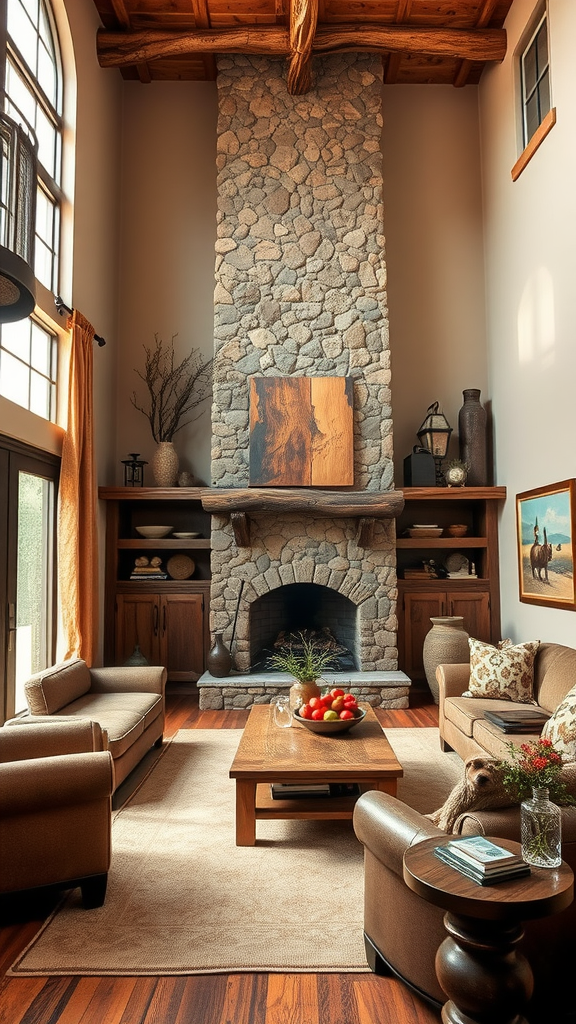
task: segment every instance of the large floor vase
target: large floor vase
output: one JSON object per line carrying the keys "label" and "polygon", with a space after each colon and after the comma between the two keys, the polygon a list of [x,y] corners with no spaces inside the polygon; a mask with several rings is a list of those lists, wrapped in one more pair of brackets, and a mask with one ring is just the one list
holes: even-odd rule
{"label": "large floor vase", "polygon": [[427,681],[435,702],[439,704],[439,688],[435,673],[439,664],[469,663],[469,637],[463,626],[463,616],[448,616],[446,617],[431,617],[432,627],[425,637],[423,647],[423,663]]}
{"label": "large floor vase", "polygon": [[172,442],[159,442],[153,456],[152,463],[152,470],[155,482],[158,487],[173,487],[176,483],[179,466],[179,459]]}

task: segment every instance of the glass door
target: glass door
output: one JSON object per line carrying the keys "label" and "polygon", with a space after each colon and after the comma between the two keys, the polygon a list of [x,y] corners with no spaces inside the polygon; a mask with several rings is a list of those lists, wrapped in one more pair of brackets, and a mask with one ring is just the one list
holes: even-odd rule
{"label": "glass door", "polygon": [[3,707],[4,718],[9,718],[26,709],[24,685],[29,676],[53,663],[55,654],[55,520],[58,462],[50,457],[40,458],[25,454],[22,450],[0,450],[0,473],[5,466],[7,487],[0,497],[0,532],[3,518],[5,523],[4,534],[0,538],[5,557],[0,559],[0,591],[5,597],[4,607]]}

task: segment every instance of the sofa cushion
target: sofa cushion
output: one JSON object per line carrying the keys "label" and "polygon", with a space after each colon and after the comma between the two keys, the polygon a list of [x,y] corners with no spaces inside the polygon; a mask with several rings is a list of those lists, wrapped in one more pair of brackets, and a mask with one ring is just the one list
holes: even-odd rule
{"label": "sofa cushion", "polygon": [[470,677],[468,688],[462,696],[470,698],[496,698],[523,703],[534,703],[534,661],[539,645],[539,640],[515,645],[507,641],[498,647],[469,637],[470,655]]}
{"label": "sofa cushion", "polygon": [[494,724],[485,719],[477,719],[473,724],[473,738],[486,752],[489,756],[499,759],[509,759],[510,755],[508,744],[513,742],[516,747],[525,742],[537,741],[540,733],[530,734],[515,734],[505,733]]}
{"label": "sofa cushion", "polygon": [[142,693],[121,693],[115,694],[88,694],[73,702],[64,709],[64,715],[89,718],[100,723],[108,738],[108,748],[115,759],[121,756],[162,712],[163,707],[162,696],[158,694]]}
{"label": "sofa cushion", "polygon": [[542,737],[550,740],[566,761],[576,761],[576,684],[566,695],[546,723],[542,731]]}
{"label": "sofa cushion", "polygon": [[535,695],[540,706],[550,713],[554,712],[574,685],[576,680],[576,649],[567,647],[557,644],[550,644],[542,643],[539,649],[535,664]]}
{"label": "sofa cushion", "polygon": [[[446,698],[443,707],[444,717],[453,724],[466,736],[470,737],[475,736],[474,727],[477,720],[488,724],[484,718],[484,711],[502,711],[502,701],[497,699],[477,698],[472,700],[466,696]],[[520,710],[525,707],[523,703],[507,701],[505,706],[507,710],[515,709]],[[501,736],[505,735],[501,730],[497,730]]]}
{"label": "sofa cushion", "polygon": [[89,668],[82,659],[72,659],[56,666],[40,672],[30,677],[25,684],[25,694],[30,713],[34,715],[49,715],[57,712],[71,702],[85,694],[90,690],[91,681]]}

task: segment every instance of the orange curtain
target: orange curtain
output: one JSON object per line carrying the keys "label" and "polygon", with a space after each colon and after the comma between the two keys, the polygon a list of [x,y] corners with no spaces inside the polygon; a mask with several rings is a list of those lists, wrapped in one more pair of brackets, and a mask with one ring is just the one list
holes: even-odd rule
{"label": "orange curtain", "polygon": [[93,665],[98,635],[98,560],[96,506],[96,487],[93,452],[93,357],[94,327],[75,309],[68,321],[71,337],[69,378],[68,423],[63,442],[59,494],[58,546],[61,611],[66,658],[77,656]]}

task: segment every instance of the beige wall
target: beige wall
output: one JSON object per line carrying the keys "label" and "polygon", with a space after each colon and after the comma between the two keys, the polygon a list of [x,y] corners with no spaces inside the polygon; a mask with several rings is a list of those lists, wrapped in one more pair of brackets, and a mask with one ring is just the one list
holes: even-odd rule
{"label": "beige wall", "polygon": [[[439,399],[455,432],[464,387],[480,387],[486,401],[484,294],[478,136],[477,89],[386,87],[384,91],[385,234],[387,239],[396,483],[402,485],[402,460],[417,441],[415,434],[431,402]],[[175,333],[179,359],[191,345],[211,354],[213,339],[214,244],[216,223],[215,164],[216,90],[212,83],[161,83],[143,87],[138,83],[124,83],[120,298],[119,313],[118,436],[112,482],[121,482],[121,459],[134,449],[150,460],[154,447],[146,419],[130,405],[130,394],[139,383],[133,368],[142,366],[143,344],[152,345],[155,331],[167,340]],[[174,439],[184,468],[192,468],[203,480],[210,480],[209,416],[207,407],[200,421]],[[456,432],[450,448],[457,454]]]}
{"label": "beige wall", "polygon": [[507,20],[508,55],[504,63],[485,74],[480,89],[482,164],[485,208],[488,327],[488,354],[493,404],[498,482],[509,490],[502,518],[500,543],[503,634],[518,640],[538,638],[573,645],[576,623],[574,612],[529,605],[519,602],[515,517],[515,494],[576,476],[574,382],[576,378],[576,289],[574,285],[576,266],[576,135],[574,131],[574,113],[576,109],[576,76],[574,72],[573,42],[576,37],[576,4],[571,0],[552,0],[549,16],[553,103],[557,109],[557,123],[515,184],[509,173],[518,156],[513,53],[534,9],[535,0],[516,0]]}
{"label": "beige wall", "polygon": [[[206,359],[213,354],[214,247],[216,235],[216,90],[214,83],[153,83],[146,86],[128,81],[123,84],[121,242],[118,321],[118,423],[114,463],[106,483],[121,483],[123,467],[119,461],[135,450],[145,459],[151,459],[155,448],[147,419],[130,405],[130,395],[136,389],[143,400],[146,393],[133,369],[143,369],[144,355],[143,345],[153,346],[156,332],[167,343],[174,334],[178,362],[193,348],[201,349]],[[210,401],[203,404],[201,418],[174,438],[182,468],[193,472],[207,483],[210,479]],[[154,483],[150,467],[145,468],[145,483]]]}
{"label": "beige wall", "polygon": [[416,435],[431,402],[438,401],[454,431],[448,455],[458,457],[458,415],[464,388],[480,388],[482,403],[488,401],[485,340],[484,280],[478,126],[477,89],[421,86],[385,86],[383,92],[384,207],[392,368],[392,392],[396,486],[403,486],[403,460],[418,442]]}

